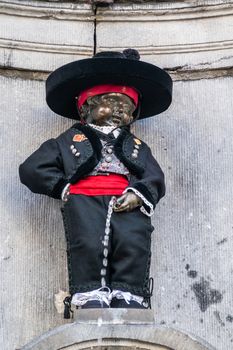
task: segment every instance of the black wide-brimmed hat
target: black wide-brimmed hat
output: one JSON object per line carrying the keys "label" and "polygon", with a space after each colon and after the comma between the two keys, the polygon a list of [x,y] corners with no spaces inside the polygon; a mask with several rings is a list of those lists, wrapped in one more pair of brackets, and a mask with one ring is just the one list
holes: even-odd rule
{"label": "black wide-brimmed hat", "polygon": [[141,102],[140,119],[156,115],[166,110],[171,103],[172,97],[172,81],[170,76],[162,69],[154,65],[139,60],[140,57],[137,51],[132,49],[127,49],[122,52],[101,52],[90,58],[72,62],[57,69],[50,74],[46,82],[46,100],[49,107],[56,113],[62,116],[73,119],[80,119],[76,104],[75,98],[83,91],[94,86],[105,84],[113,84],[134,87],[139,93]]}

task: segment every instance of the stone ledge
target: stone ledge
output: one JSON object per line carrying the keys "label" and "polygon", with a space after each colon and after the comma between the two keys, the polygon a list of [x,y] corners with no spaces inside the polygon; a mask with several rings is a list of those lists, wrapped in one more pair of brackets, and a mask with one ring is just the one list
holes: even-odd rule
{"label": "stone ledge", "polygon": [[105,324],[142,324],[140,325],[147,324],[154,324],[155,322],[153,313],[151,310],[131,309],[122,309],[105,309],[101,310],[97,309],[82,310],[75,310],[74,316],[75,322],[81,323],[96,324],[100,325]]}
{"label": "stone ledge", "polygon": [[156,22],[165,21],[173,21],[197,19],[204,19],[228,16],[233,14],[233,3],[220,0],[214,1],[199,1],[197,2],[192,0],[188,2],[176,1],[159,2],[155,1],[136,3],[129,1],[125,1],[122,3],[115,3],[107,8],[99,8],[97,12],[97,21],[110,21],[117,22],[115,21],[142,22],[154,22],[156,17]]}
{"label": "stone ledge", "polygon": [[[133,47],[138,49],[143,60],[171,70],[178,66],[188,71],[219,69],[233,67],[233,42],[231,34],[231,27],[233,16],[233,3],[220,0],[192,1],[138,3],[126,2],[122,4],[118,3],[94,11],[90,3],[55,2],[19,0],[0,0],[0,66],[10,67],[15,69],[45,71],[52,71],[62,65],[78,59],[84,59],[92,56],[95,41],[97,52],[109,50],[121,51],[128,47]],[[185,73],[185,79],[190,80]],[[114,32],[114,36],[108,34]]]}
{"label": "stone ledge", "polygon": [[[174,81],[187,81],[207,79],[214,79],[224,77],[233,77],[233,67],[229,67],[218,69],[209,69],[191,70],[187,70],[182,67],[176,67],[172,68],[164,68],[171,76]],[[26,69],[14,69],[0,66],[0,75],[8,78],[17,79],[28,80],[45,81],[50,73],[50,71],[24,70]]]}
{"label": "stone ledge", "polygon": [[49,19],[67,20],[78,21],[93,21],[93,12],[91,4],[86,2],[80,3],[82,4],[76,3],[77,4],[62,1],[54,2],[41,1],[38,3],[37,1],[13,0],[0,0],[0,14],[22,17]]}
{"label": "stone ledge", "polygon": [[174,329],[159,326],[154,323],[152,311],[148,310],[122,309],[94,309],[90,310],[81,310],[77,311],[75,322],[54,329],[42,335],[23,347],[21,350],[59,350],[64,349],[68,350],[95,349],[109,350],[113,349],[120,350],[127,349],[150,350],[214,350],[214,348],[201,340]]}

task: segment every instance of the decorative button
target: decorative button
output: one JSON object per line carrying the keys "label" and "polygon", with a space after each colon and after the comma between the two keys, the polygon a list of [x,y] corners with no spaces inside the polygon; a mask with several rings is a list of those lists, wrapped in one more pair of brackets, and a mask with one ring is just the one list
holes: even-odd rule
{"label": "decorative button", "polygon": [[72,151],[73,154],[76,154],[77,150],[76,148],[73,148]]}
{"label": "decorative button", "polygon": [[71,145],[70,148],[72,151],[74,149],[74,145]]}
{"label": "decorative button", "polygon": [[106,158],[105,156],[105,161],[109,163],[112,161],[112,157],[111,156],[107,156]]}
{"label": "decorative button", "polygon": [[111,148],[109,148],[106,150],[108,154],[112,154],[113,153],[113,149]]}
{"label": "decorative button", "polygon": [[135,144],[137,145],[134,145],[134,148],[138,150],[139,149],[139,145]]}
{"label": "decorative button", "polygon": [[101,276],[105,276],[107,271],[106,270],[104,267],[102,270],[101,268]]}
{"label": "decorative button", "polygon": [[105,257],[103,260],[103,266],[106,267],[107,267],[108,263],[108,261]]}
{"label": "decorative button", "polygon": [[[108,236],[110,232],[110,228],[107,227],[105,230],[105,234],[106,234],[104,237],[104,239],[109,239]],[[110,219],[111,217],[112,216],[108,216],[107,214],[107,218]]]}
{"label": "decorative button", "polygon": [[139,156],[137,154],[133,153],[132,154],[132,158],[137,158]]}
{"label": "decorative button", "polygon": [[101,286],[104,287],[106,286],[106,282],[105,277],[102,277],[101,280]]}
{"label": "decorative button", "polygon": [[133,154],[139,155],[138,154],[138,150],[136,149],[134,149]]}
{"label": "decorative button", "polygon": [[81,156],[80,155],[80,152],[78,152],[74,155],[77,157]]}

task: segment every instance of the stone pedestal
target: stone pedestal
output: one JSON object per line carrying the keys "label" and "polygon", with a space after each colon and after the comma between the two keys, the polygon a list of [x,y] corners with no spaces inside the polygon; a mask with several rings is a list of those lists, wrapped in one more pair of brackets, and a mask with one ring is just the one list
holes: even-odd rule
{"label": "stone pedestal", "polygon": [[22,348],[21,350],[59,350],[63,349],[70,350],[79,350],[83,349],[116,350],[130,349],[145,350],[215,350],[211,346],[191,336],[177,330],[156,325],[152,311],[148,310],[130,309],[91,309],[87,310],[79,310],[74,314],[75,322],[57,328],[40,336]]}

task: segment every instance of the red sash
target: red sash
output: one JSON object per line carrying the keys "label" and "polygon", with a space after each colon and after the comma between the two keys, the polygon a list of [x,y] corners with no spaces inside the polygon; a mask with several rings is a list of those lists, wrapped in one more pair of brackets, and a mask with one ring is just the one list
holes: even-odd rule
{"label": "red sash", "polygon": [[106,195],[121,195],[124,190],[128,186],[129,182],[126,176],[118,174],[110,174],[107,175],[88,176],[80,180],[76,183],[70,185],[70,194],[80,194],[89,196]]}

